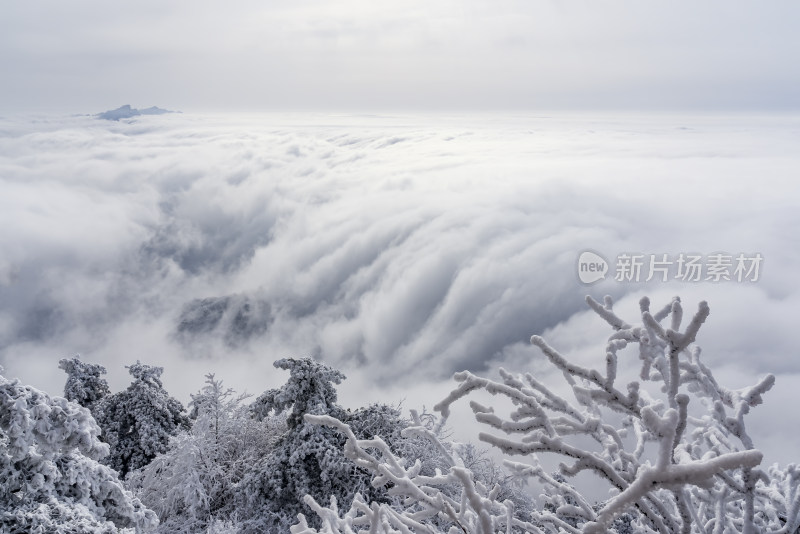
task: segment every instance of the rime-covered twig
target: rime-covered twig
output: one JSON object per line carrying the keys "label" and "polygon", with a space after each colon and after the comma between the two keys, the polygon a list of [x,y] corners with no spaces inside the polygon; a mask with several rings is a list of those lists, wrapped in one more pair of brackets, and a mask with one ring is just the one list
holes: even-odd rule
{"label": "rime-covered twig", "polygon": [[[322,531],[310,529],[302,517],[292,534],[400,534],[441,533],[430,521],[438,516],[450,520],[449,534],[509,534],[513,532],[585,534],[634,532],[645,534],[796,534],[800,526],[800,468],[770,469],[769,474],[757,469],[763,459],[746,430],[745,417],[775,382],[771,374],[750,387],[731,391],[719,385],[694,344],[710,310],[704,301],[681,330],[684,319],[683,305],[677,297],[653,314],[648,299],[640,300],[641,323],[635,326],[618,317],[609,296],[601,304],[587,296],[587,305],[614,329],[606,344],[602,370],[580,366],[536,335],[531,340],[566,381],[572,400],[530,373],[519,375],[500,369],[500,381],[483,378],[466,371],[454,374],[459,386],[433,408],[447,418],[453,404],[479,390],[507,398],[514,405],[508,415],[474,401],[469,403],[477,421],[492,429],[478,438],[510,455],[527,457],[528,462],[505,461],[515,476],[533,478],[543,486],[545,508],[530,514],[530,521],[520,521],[510,503],[497,500],[497,491],[476,483],[459,458],[437,440],[435,433],[420,425],[405,432],[428,440],[447,459],[449,471],[422,477],[418,464],[395,456],[381,440],[357,440],[344,423],[328,417],[306,416],[309,422],[334,426],[347,436],[346,455],[374,475],[373,484],[392,485],[391,494],[402,498],[406,509],[356,499],[348,513],[340,514],[334,502],[325,508],[308,498],[307,502],[323,521]],[[566,479],[586,470],[608,483],[614,495],[604,503],[593,504]],[[621,386],[620,360],[630,354],[629,348],[638,348],[640,378]],[[543,453],[563,458],[558,474],[545,473],[537,457]],[[447,484],[460,488],[460,497],[441,491]]]}
{"label": "rime-covered twig", "polygon": [[[425,477],[419,473],[418,463],[407,468],[403,459],[396,457],[382,439],[358,440],[346,424],[332,417],[306,414],[306,422],[335,428],[346,436],[345,454],[350,460],[374,474],[373,485],[390,485],[390,493],[416,505],[405,511],[399,511],[386,504],[373,503],[368,506],[359,495],[348,513],[341,517],[334,501],[329,507],[322,507],[311,496],[306,496],[306,502],[324,522],[320,530],[311,529],[303,517],[292,529],[292,534],[348,534],[352,532],[372,532],[384,534],[433,534],[437,532],[435,526],[425,521],[438,514],[450,520],[456,528],[467,534],[493,534],[501,528],[508,533],[521,531],[543,533],[537,526],[513,517],[513,506],[509,501],[501,502],[497,500],[497,488],[489,489],[475,482],[471,472],[462,466],[458,458],[446,455],[452,462],[448,473]],[[433,447],[445,449],[433,432],[422,427],[411,427],[404,430],[404,434],[428,439]],[[439,489],[446,485],[455,485],[462,489],[460,499],[453,499]],[[354,530],[363,527],[368,530]]]}
{"label": "rime-covered twig", "polygon": [[[595,473],[619,493],[591,514],[581,508],[583,532],[602,532],[626,510],[635,510],[644,528],[657,532],[706,532],[705,523],[724,522],[726,532],[752,532],[762,517],[753,512],[760,482],[758,467],[761,458],[745,428],[744,417],[775,381],[771,374],[750,388],[732,392],[719,386],[708,368],[700,362],[700,350],[693,345],[711,310],[703,301],[681,331],[685,313],[678,297],[653,314],[647,298],[640,300],[641,324],[635,327],[615,314],[610,296],[602,304],[587,296],[587,305],[615,330],[607,342],[603,372],[574,363],[538,335],[530,339],[565,378],[576,400],[569,402],[533,376],[517,377],[501,369],[502,383],[463,372],[454,375],[460,386],[433,408],[446,416],[453,403],[479,389],[509,398],[516,407],[508,417],[473,402],[471,406],[477,420],[506,435],[483,432],[478,438],[510,454],[528,456],[553,454],[574,460],[571,465],[561,464],[561,473],[570,477],[585,469]],[[652,387],[645,393],[640,382],[629,382],[624,391],[616,387],[621,350],[636,344],[641,362],[640,377],[645,383],[654,381],[663,394],[663,398],[651,398]],[[702,408],[693,398],[708,399],[706,416],[689,416]],[[529,472],[547,486],[554,484],[537,469]],[[740,511],[736,519],[731,518],[731,502],[739,502]],[[602,449],[587,449],[585,437],[600,445]],[[635,437],[632,450],[625,450],[631,442],[625,436]],[[580,510],[562,506],[562,512]],[[553,528],[565,530],[552,521]]]}

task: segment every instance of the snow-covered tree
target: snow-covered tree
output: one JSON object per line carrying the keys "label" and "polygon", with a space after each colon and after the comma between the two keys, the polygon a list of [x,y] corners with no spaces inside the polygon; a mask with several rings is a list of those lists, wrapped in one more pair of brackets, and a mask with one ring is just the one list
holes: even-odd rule
{"label": "snow-covered tree", "polygon": [[[327,416],[306,415],[307,422],[336,428],[347,436],[345,456],[374,474],[373,485],[391,485],[390,494],[403,496],[408,508],[402,510],[358,496],[348,511],[340,511],[334,498],[328,506],[313,495],[305,498],[322,523],[311,526],[304,516],[292,529],[293,534],[324,534],[364,532],[379,534],[444,532],[431,518],[446,516],[454,523],[446,532],[477,534],[512,532],[590,534],[603,532],[681,534],[796,533],[800,524],[800,471],[796,466],[764,472],[758,468],[763,458],[745,429],[744,417],[775,381],[769,375],[753,386],[734,391],[720,386],[700,359],[700,350],[693,343],[710,310],[704,301],[682,332],[683,309],[678,298],[653,315],[647,298],[640,302],[642,324],[632,326],[614,314],[610,297],[601,304],[587,297],[588,305],[615,329],[606,346],[604,370],[588,369],[568,360],[538,336],[531,340],[563,375],[574,400],[568,400],[531,374],[515,375],[500,369],[501,382],[462,372],[454,375],[460,386],[434,408],[446,417],[453,403],[479,389],[509,398],[515,408],[505,417],[474,401],[470,403],[478,421],[502,433],[480,433],[479,439],[510,454],[530,457],[529,463],[505,461],[518,475],[536,478],[545,488],[545,506],[526,521],[518,517],[510,500],[498,500],[496,488],[490,489],[478,483],[455,452],[452,456],[452,468],[432,478],[420,475],[421,463],[411,464],[394,455],[381,439],[359,440],[343,422]],[[615,492],[609,500],[595,504],[566,481],[584,471],[595,474]],[[618,356],[630,356],[629,346],[637,350],[641,365],[639,377],[618,388]],[[548,474],[539,462],[541,453],[564,458],[556,475]],[[426,428],[420,426],[404,429],[404,434],[427,433],[434,447],[442,445]],[[445,488],[454,483],[461,485],[461,499],[455,499]]]}
{"label": "snow-covered tree", "polygon": [[108,445],[99,440],[100,429],[87,409],[60,397],[52,397],[31,387],[7,380],[0,374],[0,531],[10,534],[44,533],[75,534],[111,534],[119,532],[141,532],[154,528],[158,523],[155,513],[149,510],[123,486],[116,472],[99,462],[108,452]]}
{"label": "snow-covered tree", "polygon": [[286,532],[296,520],[298,513],[310,511],[303,502],[304,495],[311,495],[318,499],[326,499],[333,494],[341,502],[349,504],[356,493],[360,492],[372,500],[385,501],[385,491],[370,486],[371,475],[348,460],[343,453],[344,437],[333,429],[308,423],[302,418],[307,414],[325,415],[340,420],[356,419],[356,425],[366,429],[380,425],[383,430],[394,435],[392,427],[405,425],[398,414],[389,409],[375,407],[350,414],[336,403],[337,399],[335,386],[346,377],[339,371],[311,358],[298,359],[283,359],[275,362],[275,367],[290,371],[290,378],[283,387],[267,391],[252,404],[253,413],[260,418],[272,413],[287,413],[288,430],[278,441],[272,454],[265,458],[243,486],[243,501],[240,511],[247,517],[245,532]]}
{"label": "snow-covered tree", "polygon": [[160,453],[167,452],[170,437],[176,435],[180,429],[188,430],[192,426],[183,406],[178,400],[169,396],[160,379],[163,368],[137,363],[127,367],[134,380],[126,390],[105,397],[94,406],[95,417],[102,430],[102,438],[110,445],[111,453],[104,461],[124,477],[130,472],[146,465]]}
{"label": "snow-covered tree", "polygon": [[271,453],[277,437],[286,431],[285,419],[278,417],[269,417],[259,420],[252,418],[248,407],[242,403],[248,396],[235,394],[212,375],[207,375],[206,385],[198,394],[192,395],[190,414],[194,421],[191,430],[181,432],[170,441],[169,450],[159,455],[152,462],[128,476],[128,485],[137,491],[144,503],[158,514],[162,522],[158,531],[168,533],[190,533],[210,531],[223,532],[234,532],[238,529],[236,505],[236,489],[246,474]]}
{"label": "snow-covered tree", "polygon": [[110,390],[106,380],[102,377],[107,371],[103,365],[84,362],[77,356],[70,359],[61,359],[58,366],[67,373],[68,377],[64,389],[65,398],[91,410],[98,401],[110,394]]}
{"label": "snow-covered tree", "polygon": [[279,413],[288,412],[287,420],[290,430],[304,424],[303,416],[307,413],[316,414],[328,414],[341,419],[344,414],[343,409],[336,403],[338,397],[334,384],[340,384],[346,377],[342,372],[311,358],[283,359],[273,362],[276,368],[290,371],[290,377],[284,386],[264,392],[252,405],[253,413],[261,419],[271,413]]}

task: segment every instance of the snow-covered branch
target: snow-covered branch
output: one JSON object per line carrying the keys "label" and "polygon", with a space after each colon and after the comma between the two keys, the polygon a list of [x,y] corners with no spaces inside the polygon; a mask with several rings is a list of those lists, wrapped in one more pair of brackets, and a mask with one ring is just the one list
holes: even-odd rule
{"label": "snow-covered branch", "polygon": [[[359,494],[346,514],[340,515],[334,499],[329,507],[323,507],[308,495],[305,501],[323,521],[320,529],[310,528],[304,516],[300,516],[299,523],[291,529],[292,534],[347,534],[359,532],[381,534],[437,534],[442,532],[439,522],[434,521],[437,517],[450,525],[448,533],[492,534],[498,532],[527,532],[539,534],[543,532],[534,524],[520,520],[514,514],[514,507],[511,500],[498,500],[498,485],[490,488],[475,480],[472,472],[466,468],[462,459],[451,451],[447,454],[452,463],[446,473],[438,472],[433,476],[421,474],[420,461],[408,467],[406,460],[397,456],[381,438],[359,440],[346,423],[332,417],[306,414],[305,419],[307,423],[335,428],[346,437],[345,456],[357,465],[368,470],[374,475],[373,486],[388,486],[388,493],[406,504],[399,509],[387,503],[367,503]],[[423,427],[410,427],[403,430],[404,437],[416,436],[430,441],[430,447],[445,449],[434,433]],[[444,488],[455,485],[460,491],[454,497]]]}
{"label": "snow-covered branch", "polygon": [[[571,462],[560,464],[561,475],[571,477],[582,471],[592,472],[607,484],[616,495],[600,506],[591,507],[582,496],[570,490],[571,504],[556,508],[574,519],[569,529],[552,517],[540,518],[554,532],[569,532],[578,527],[586,534],[610,531],[624,514],[633,514],[630,523],[640,532],[682,533],[779,531],[796,520],[797,485],[787,473],[785,487],[766,498],[765,482],[771,480],[757,468],[763,458],[745,429],[744,416],[762,401],[762,396],[775,383],[770,374],[751,387],[733,392],[720,386],[700,359],[700,350],[693,345],[711,310],[703,301],[682,331],[683,307],[678,297],[653,315],[647,298],[640,300],[641,324],[633,325],[616,315],[610,296],[600,303],[587,296],[587,305],[615,330],[607,342],[602,370],[584,367],[569,359],[537,335],[530,340],[564,377],[575,399],[569,402],[530,374],[516,375],[500,370],[501,382],[462,372],[453,376],[460,386],[433,408],[447,417],[453,403],[479,389],[508,398],[515,407],[507,417],[474,402],[470,404],[478,421],[501,433],[483,432],[478,437],[508,454],[534,457],[533,464],[511,463],[517,471],[539,480],[551,495],[564,491],[564,483],[544,473],[535,457],[542,454],[555,455]],[[619,387],[619,359],[630,355],[629,347],[637,347],[641,365],[638,379]],[[777,497],[782,512],[767,513],[775,508],[772,497]]]}
{"label": "snow-covered branch", "polygon": [[[389,494],[400,498],[401,506],[368,501],[359,496],[344,514],[333,500],[328,507],[307,496],[306,502],[321,520],[321,528],[310,528],[304,516],[292,530],[292,534],[407,533],[490,534],[509,532],[595,534],[610,532],[621,534],[712,534],[797,533],[800,523],[800,468],[760,470],[762,455],[747,432],[744,418],[775,382],[770,374],[750,387],[732,391],[719,385],[710,370],[702,363],[696,341],[710,310],[704,301],[684,326],[684,310],[678,297],[653,314],[647,298],[640,300],[641,323],[634,325],[617,316],[610,296],[600,303],[587,296],[588,306],[613,328],[599,368],[581,366],[536,335],[531,340],[566,381],[568,395],[529,373],[519,375],[500,369],[498,381],[463,371],[454,375],[458,387],[433,408],[447,418],[452,405],[480,390],[507,398],[513,407],[508,415],[474,401],[469,404],[478,422],[489,427],[478,439],[526,461],[505,461],[514,476],[537,480],[543,488],[543,509],[530,511],[523,521],[511,503],[498,498],[496,489],[477,482],[454,449],[444,447],[434,433],[420,426],[404,429],[404,436],[416,435],[431,442],[430,449],[443,449],[448,463],[433,476],[421,474],[419,460],[396,455],[381,438],[358,439],[345,423],[329,416],[305,415],[307,423],[332,427],[346,436],[345,456],[374,475],[372,485],[389,488]],[[584,471],[594,474],[612,493],[607,501],[595,504],[567,480]],[[558,473],[550,474],[541,467],[540,454],[561,459]],[[638,355],[638,375],[632,372],[631,357]]]}

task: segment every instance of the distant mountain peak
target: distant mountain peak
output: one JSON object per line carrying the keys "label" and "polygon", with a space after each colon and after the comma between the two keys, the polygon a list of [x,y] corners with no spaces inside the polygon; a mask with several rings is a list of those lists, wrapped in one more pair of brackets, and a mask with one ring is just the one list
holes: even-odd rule
{"label": "distant mountain peak", "polygon": [[127,104],[113,110],[110,110],[97,114],[97,118],[101,119],[119,121],[117,120],[143,115],[157,115],[169,113],[173,113],[175,112],[153,106],[145,109],[139,109],[133,108],[128,104]]}

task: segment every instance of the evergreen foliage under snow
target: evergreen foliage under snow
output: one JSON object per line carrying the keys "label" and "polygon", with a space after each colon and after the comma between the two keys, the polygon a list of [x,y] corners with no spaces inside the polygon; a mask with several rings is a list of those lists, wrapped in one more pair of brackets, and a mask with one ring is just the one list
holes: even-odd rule
{"label": "evergreen foliage under snow", "polygon": [[87,409],[60,397],[52,397],[31,387],[7,380],[0,374],[0,532],[12,534],[45,533],[74,534],[111,534],[128,529],[150,529],[158,524],[157,517],[126,489],[113,470],[98,462],[110,452],[108,446],[99,440],[100,429]]}
{"label": "evergreen foliage under snow", "polygon": [[371,500],[385,501],[385,491],[370,486],[371,476],[345,457],[343,450],[344,440],[341,434],[331,429],[307,423],[303,417],[307,414],[325,415],[340,420],[356,419],[359,425],[366,429],[379,424],[391,434],[399,433],[394,427],[403,427],[403,422],[397,413],[390,414],[388,410],[375,409],[349,414],[338,404],[335,386],[345,378],[343,373],[312,358],[277,360],[274,367],[290,371],[290,378],[283,387],[265,392],[252,405],[253,413],[259,418],[287,412],[288,431],[279,438],[272,453],[263,459],[245,480],[241,513],[244,518],[244,532],[286,532],[291,524],[296,523],[297,514],[309,511],[302,499],[307,495],[327,499],[333,495],[342,502],[351,502],[356,493],[367,494]]}
{"label": "evergreen foliage under snow", "polygon": [[111,453],[104,461],[124,477],[130,472],[146,465],[159,454],[167,451],[170,437],[176,435],[180,429],[190,429],[190,421],[182,404],[167,393],[160,379],[163,368],[137,363],[127,367],[134,380],[126,390],[105,397],[94,406],[94,415],[102,430],[102,437],[110,445]]}
{"label": "evergreen foliage under snow", "polygon": [[68,377],[64,389],[65,398],[91,410],[96,403],[110,394],[110,390],[106,380],[101,376],[107,373],[105,366],[84,362],[77,356],[70,359],[61,359],[58,366],[67,373]]}

